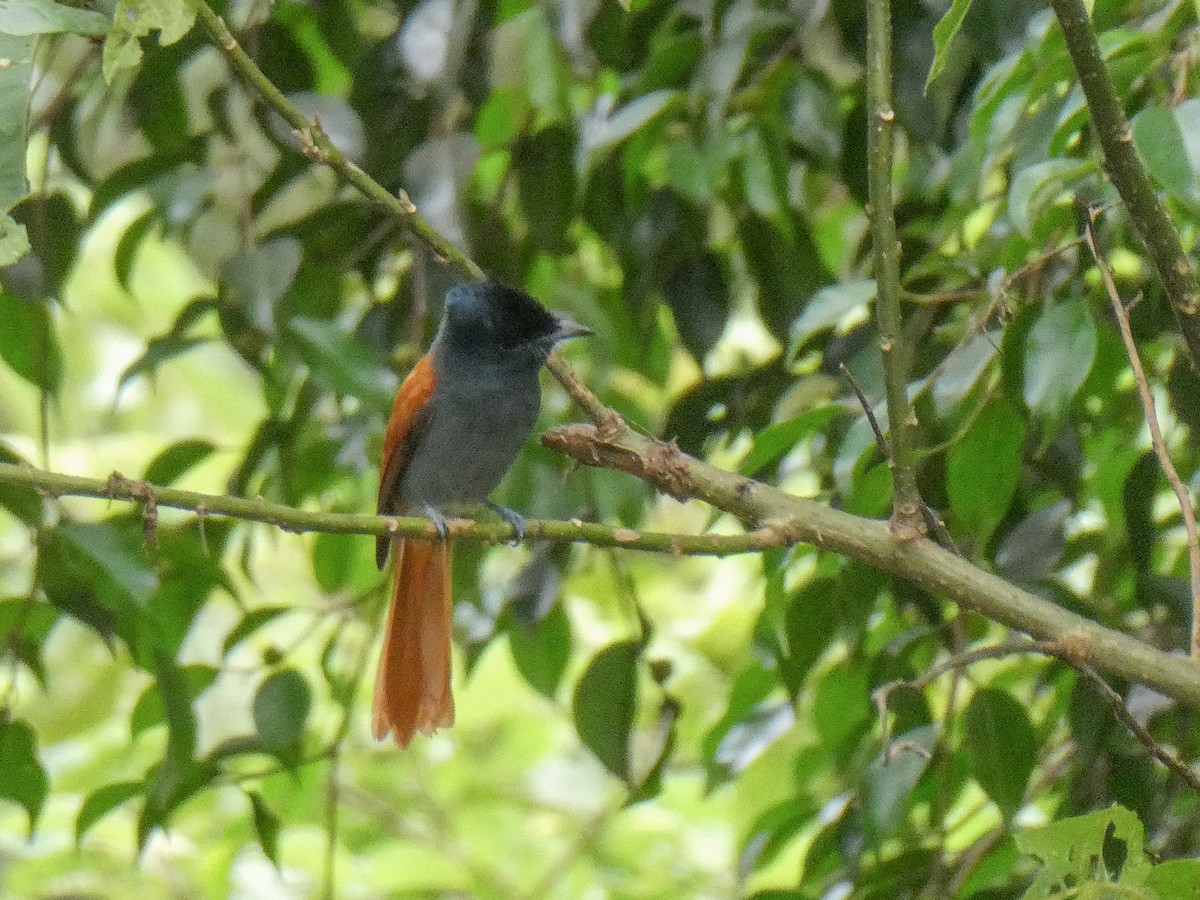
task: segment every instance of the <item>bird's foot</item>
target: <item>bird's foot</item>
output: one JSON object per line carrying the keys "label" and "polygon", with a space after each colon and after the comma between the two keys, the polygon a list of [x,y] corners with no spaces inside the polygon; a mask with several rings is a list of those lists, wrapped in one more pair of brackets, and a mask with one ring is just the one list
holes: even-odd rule
{"label": "bird's foot", "polygon": [[524,540],[526,529],[525,521],[521,515],[512,509],[495,503],[490,500],[485,500],[485,505],[493,511],[512,527],[513,533],[510,543],[514,545],[520,544]]}
{"label": "bird's foot", "polygon": [[445,541],[449,538],[449,526],[447,521],[440,511],[428,503],[422,503],[422,509],[425,515],[432,523],[440,540]]}

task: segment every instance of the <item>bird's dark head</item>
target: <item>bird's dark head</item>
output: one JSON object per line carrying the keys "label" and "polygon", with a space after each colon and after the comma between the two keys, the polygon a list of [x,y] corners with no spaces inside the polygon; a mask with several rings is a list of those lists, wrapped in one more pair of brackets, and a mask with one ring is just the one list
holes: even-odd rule
{"label": "bird's dark head", "polygon": [[438,341],[458,351],[465,351],[484,359],[502,359],[506,357],[532,357],[540,367],[557,342],[573,337],[590,334],[590,330],[565,317],[552,314],[528,294],[493,281],[479,281],[456,286],[448,292]]}

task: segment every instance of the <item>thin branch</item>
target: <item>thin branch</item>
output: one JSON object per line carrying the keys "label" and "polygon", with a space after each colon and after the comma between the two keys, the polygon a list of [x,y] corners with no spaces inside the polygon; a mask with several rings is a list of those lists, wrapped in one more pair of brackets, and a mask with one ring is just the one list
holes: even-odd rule
{"label": "thin branch", "polygon": [[949,672],[957,673],[969,665],[982,660],[1029,653],[1046,655],[1067,664],[1088,681],[1108,704],[1117,718],[1147,750],[1149,754],[1196,792],[1200,794],[1200,777],[1159,743],[1130,713],[1123,697],[1108,684],[1087,662],[1086,649],[1074,640],[1031,641],[1024,639],[1016,639],[953,655],[915,679],[890,682],[875,690],[872,695],[886,729],[886,714],[888,698],[896,690],[902,688],[921,691],[939,677]]}
{"label": "thin branch", "polygon": [[1105,172],[1128,208],[1133,226],[1139,233],[1156,268],[1181,332],[1193,369],[1200,373],[1200,288],[1182,247],[1179,234],[1160,199],[1149,174],[1134,149],[1132,131],[1105,65],[1095,32],[1083,0],[1051,0],[1087,102],[1087,107],[1103,152]]}
{"label": "thin branch", "polygon": [[926,531],[916,479],[912,436],[915,416],[907,395],[907,374],[909,355],[904,344],[900,307],[899,257],[900,247],[896,229],[892,189],[894,111],[891,106],[891,17],[889,0],[868,0],[868,48],[867,103],[870,119],[868,126],[868,170],[870,201],[869,215],[872,232],[876,282],[876,311],[883,361],[891,445],[890,463],[894,482],[894,496],[891,522],[894,534],[902,540],[916,538]]}
{"label": "thin branch", "polygon": [[[433,539],[438,535],[431,521],[421,518],[380,516],[303,510],[259,499],[248,499],[163,487],[113,474],[106,480],[48,472],[29,467],[0,463],[0,483],[25,486],[51,497],[71,496],[101,498],[192,511],[203,517],[216,515],[270,524],[295,533],[311,532],[377,535]],[[695,555],[722,556],[757,552],[793,544],[792,532],[769,525],[743,534],[725,535],[693,535],[639,531],[622,527],[608,527],[575,519],[570,521],[526,520],[525,539],[585,543],[597,546],[654,551],[678,556]],[[448,526],[452,538],[495,544],[514,539],[512,525],[453,518]]]}
{"label": "thin branch", "polygon": [[1093,219],[1089,214],[1085,226],[1086,240],[1104,282],[1132,370],[1139,397],[1145,414],[1153,449],[1176,496],[1186,529],[1190,574],[1190,590],[1192,606],[1192,623],[1190,651],[1193,658],[1200,657],[1200,537],[1198,537],[1196,517],[1188,489],[1173,464],[1163,438],[1153,398],[1137,349],[1130,325],[1127,311],[1120,297],[1113,278],[1096,245]]}

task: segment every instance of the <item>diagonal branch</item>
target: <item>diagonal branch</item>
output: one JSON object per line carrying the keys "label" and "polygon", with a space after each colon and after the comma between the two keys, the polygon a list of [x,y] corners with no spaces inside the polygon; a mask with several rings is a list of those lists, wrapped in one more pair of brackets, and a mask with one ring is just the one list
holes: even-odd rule
{"label": "diagonal branch", "polygon": [[1104,282],[1132,370],[1134,379],[1150,433],[1152,447],[1176,496],[1185,525],[1190,574],[1189,584],[1192,607],[1192,628],[1190,646],[1192,658],[1200,657],[1200,540],[1198,536],[1196,517],[1189,491],[1172,462],[1163,437],[1153,397],[1142,366],[1130,325],[1128,313],[1119,294],[1110,270],[1100,254],[1096,244],[1093,220],[1090,215],[1085,224],[1085,238]]}
{"label": "diagonal branch", "polygon": [[559,427],[543,435],[542,443],[585,464],[621,470],[642,479],[671,496],[699,498],[748,522],[758,522],[788,534],[792,540],[844,555],[894,575],[1041,640],[1056,641],[1072,648],[1077,661],[1148,685],[1196,709],[1200,709],[1200,663],[1166,653],[1124,633],[1100,625],[1018,587],[923,538],[898,542],[885,522],[862,518],[798,497],[690,457],[673,444],[650,438],[626,428],[614,431],[587,425]]}
{"label": "diagonal branch", "polygon": [[1083,0],[1051,0],[1081,84],[1104,157],[1104,169],[1129,211],[1133,225],[1140,235],[1155,266],[1180,329],[1193,369],[1200,373],[1200,287],[1183,250],[1179,235],[1156,191],[1150,176],[1133,147],[1132,131],[1105,65],[1096,35]]}

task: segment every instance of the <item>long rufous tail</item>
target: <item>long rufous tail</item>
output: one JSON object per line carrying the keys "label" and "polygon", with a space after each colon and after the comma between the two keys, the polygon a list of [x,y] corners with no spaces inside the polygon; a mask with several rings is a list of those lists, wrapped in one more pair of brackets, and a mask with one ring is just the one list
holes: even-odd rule
{"label": "long rufous tail", "polygon": [[451,686],[451,628],[450,553],[447,541],[396,540],[393,544],[394,583],[374,695],[372,728],[375,739],[381,739],[390,731],[399,747],[406,747],[416,732],[431,734],[439,728],[453,725],[454,708]]}

